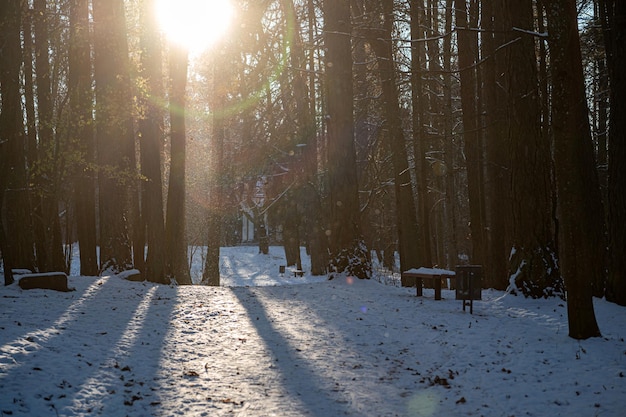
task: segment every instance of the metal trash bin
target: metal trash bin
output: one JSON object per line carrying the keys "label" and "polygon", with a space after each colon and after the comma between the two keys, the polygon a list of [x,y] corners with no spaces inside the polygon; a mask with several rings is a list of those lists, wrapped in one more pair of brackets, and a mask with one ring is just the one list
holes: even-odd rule
{"label": "metal trash bin", "polygon": [[473,300],[481,300],[482,284],[482,278],[483,274],[481,265],[465,265],[456,267],[456,300],[463,300],[463,312],[467,304],[470,308],[470,314],[473,314]]}

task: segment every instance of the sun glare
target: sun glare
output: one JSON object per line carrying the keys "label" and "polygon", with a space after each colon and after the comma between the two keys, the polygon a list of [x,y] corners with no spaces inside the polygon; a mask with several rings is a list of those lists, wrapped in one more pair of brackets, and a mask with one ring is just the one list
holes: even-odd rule
{"label": "sun glare", "polygon": [[209,47],[224,35],[231,23],[234,11],[230,1],[226,0],[156,0],[157,16],[161,27],[169,41],[187,48],[192,54],[201,52]]}

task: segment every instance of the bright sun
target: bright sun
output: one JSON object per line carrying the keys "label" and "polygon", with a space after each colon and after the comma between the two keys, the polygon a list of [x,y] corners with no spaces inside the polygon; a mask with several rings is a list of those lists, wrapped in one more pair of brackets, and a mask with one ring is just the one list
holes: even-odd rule
{"label": "bright sun", "polygon": [[225,33],[232,21],[234,10],[229,0],[156,0],[156,11],[160,26],[170,41],[187,48],[192,54],[200,52],[213,44]]}

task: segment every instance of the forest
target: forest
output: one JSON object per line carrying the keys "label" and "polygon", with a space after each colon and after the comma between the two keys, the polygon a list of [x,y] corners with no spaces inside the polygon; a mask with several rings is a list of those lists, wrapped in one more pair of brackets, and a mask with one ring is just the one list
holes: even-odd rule
{"label": "forest", "polygon": [[[586,338],[599,335],[591,297],[626,305],[626,172],[618,163],[626,158],[626,56],[626,2],[618,0],[231,0],[232,16],[220,36],[199,52],[165,35],[156,0],[1,0],[0,5],[0,240],[5,285],[11,285],[15,268],[41,272],[69,270],[73,245],[79,245],[81,275],[92,276],[137,268],[148,282],[190,284],[189,251],[206,246],[202,284],[220,286],[219,247],[253,243],[265,254],[269,244],[283,245],[288,264],[301,267],[300,246],[306,246],[313,275],[342,273],[368,279],[374,255],[392,272],[423,266],[447,268],[468,264],[483,265],[486,288],[505,290],[533,298],[560,297],[567,300],[571,337]],[[199,14],[206,27],[220,22]]]}

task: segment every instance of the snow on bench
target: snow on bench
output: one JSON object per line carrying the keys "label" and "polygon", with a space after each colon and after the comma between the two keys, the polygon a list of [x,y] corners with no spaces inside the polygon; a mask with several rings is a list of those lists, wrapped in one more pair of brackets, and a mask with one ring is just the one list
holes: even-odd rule
{"label": "snow on bench", "polygon": [[406,271],[402,272],[402,277],[405,279],[410,279],[414,280],[417,292],[416,296],[422,296],[422,281],[425,279],[429,279],[432,281],[435,292],[435,300],[441,300],[441,280],[443,276],[454,276],[457,274],[453,271],[436,268],[431,268],[421,267],[419,268],[413,268]]}

